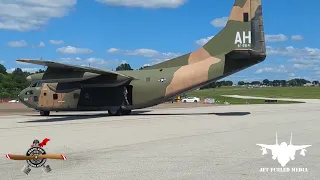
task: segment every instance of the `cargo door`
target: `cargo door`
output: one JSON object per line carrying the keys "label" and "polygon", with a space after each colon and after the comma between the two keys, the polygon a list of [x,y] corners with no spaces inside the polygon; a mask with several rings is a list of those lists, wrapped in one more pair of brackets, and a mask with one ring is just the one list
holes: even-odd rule
{"label": "cargo door", "polygon": [[53,98],[52,100],[54,92],[49,88],[47,83],[43,83],[43,85],[41,89],[40,88],[39,106],[45,108],[52,108],[53,106]]}

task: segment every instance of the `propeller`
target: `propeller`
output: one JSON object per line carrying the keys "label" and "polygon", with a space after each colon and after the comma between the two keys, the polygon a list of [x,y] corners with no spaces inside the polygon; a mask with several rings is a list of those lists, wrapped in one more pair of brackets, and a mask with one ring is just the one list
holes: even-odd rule
{"label": "propeller", "polygon": [[45,159],[52,159],[63,160],[67,160],[67,157],[61,154],[42,154],[29,156],[23,155],[10,154],[6,154],[6,158],[13,160],[28,160]]}

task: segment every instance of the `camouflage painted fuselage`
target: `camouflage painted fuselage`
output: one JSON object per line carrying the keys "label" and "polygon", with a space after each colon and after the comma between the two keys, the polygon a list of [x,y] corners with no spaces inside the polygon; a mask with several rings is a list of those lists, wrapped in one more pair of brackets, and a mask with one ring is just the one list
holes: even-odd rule
{"label": "camouflage painted fuselage", "polygon": [[[156,105],[178,95],[198,88],[230,75],[263,61],[266,56],[263,21],[262,14],[261,0],[236,0],[226,26],[214,37],[202,47],[195,51],[184,55],[141,70],[129,71],[116,71],[121,75],[113,74],[103,74],[67,69],[61,69],[54,67],[49,67],[45,73],[32,75],[26,79],[36,82],[39,81],[38,87],[29,87],[23,90],[20,94],[20,99],[25,105],[38,110],[55,111],[88,110],[104,110],[117,109],[122,106],[123,100],[123,89],[124,85],[129,91],[130,105],[126,105],[123,109],[138,109]],[[91,94],[92,100],[85,100],[86,93]],[[32,94],[28,93],[32,90]]]}

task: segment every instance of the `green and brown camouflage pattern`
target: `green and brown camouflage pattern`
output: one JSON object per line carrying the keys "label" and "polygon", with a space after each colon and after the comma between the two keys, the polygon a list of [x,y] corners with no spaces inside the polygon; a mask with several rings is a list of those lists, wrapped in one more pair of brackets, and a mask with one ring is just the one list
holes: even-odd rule
{"label": "green and brown camouflage pattern", "polygon": [[[101,107],[79,106],[79,99],[75,98],[75,93],[81,94],[82,88],[101,87],[118,88],[122,86],[132,86],[132,99],[131,104],[123,108],[128,109],[138,109],[156,105],[181,94],[196,89],[242,70],[265,60],[266,54],[261,0],[235,0],[229,19],[225,27],[215,36],[202,47],[195,51],[141,70],[129,71],[117,71],[117,72],[101,70],[88,67],[81,67],[56,63],[47,61],[31,60],[18,60],[20,61],[48,66],[46,72],[32,75],[27,78],[30,82],[43,81],[36,87],[30,87],[23,90],[20,94],[20,99],[25,105],[38,110],[59,111],[84,110],[101,110],[106,109],[119,108],[121,104],[110,106]],[[120,96],[118,92],[111,94],[106,94],[112,98],[115,96]],[[33,90],[33,94],[28,96],[25,92]],[[38,96],[38,100],[33,101],[34,96]],[[52,98],[55,93],[58,99]],[[162,78],[166,80],[162,82],[158,81]]]}

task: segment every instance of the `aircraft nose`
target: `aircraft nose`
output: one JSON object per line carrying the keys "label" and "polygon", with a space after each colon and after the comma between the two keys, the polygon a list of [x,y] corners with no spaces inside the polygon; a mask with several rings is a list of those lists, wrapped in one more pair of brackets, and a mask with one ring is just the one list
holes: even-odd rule
{"label": "aircraft nose", "polygon": [[26,80],[28,81],[32,81],[32,77],[30,76],[31,75],[27,76]]}
{"label": "aircraft nose", "polygon": [[18,98],[20,101],[21,103],[23,101],[24,95],[24,91],[26,90],[23,90],[19,93]]}

